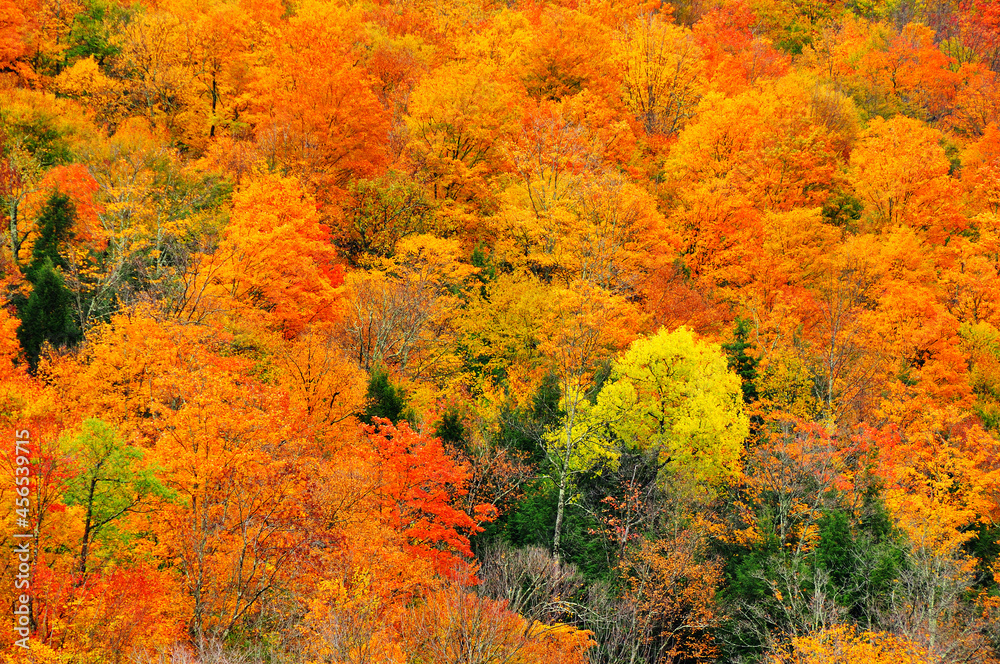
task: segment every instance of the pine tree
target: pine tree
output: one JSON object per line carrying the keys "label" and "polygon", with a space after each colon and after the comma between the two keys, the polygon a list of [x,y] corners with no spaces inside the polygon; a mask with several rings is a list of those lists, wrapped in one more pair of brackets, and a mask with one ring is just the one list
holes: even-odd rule
{"label": "pine tree", "polygon": [[727,355],[729,368],[737,373],[742,380],[742,388],[744,403],[749,404],[755,402],[759,399],[756,383],[759,358],[747,354],[747,349],[751,349],[753,344],[749,341],[749,321],[741,318],[736,320],[736,328],[733,341],[721,345]]}
{"label": "pine tree", "polygon": [[466,432],[459,413],[456,410],[450,409],[444,412],[441,418],[436,424],[434,430],[434,435],[442,440],[442,442],[454,448],[462,448],[465,438]]}
{"label": "pine tree", "polygon": [[380,368],[376,368],[371,371],[366,398],[367,406],[360,420],[368,424],[372,424],[375,417],[387,419],[395,425],[402,419],[409,419],[413,416],[406,407],[405,395],[402,389],[392,384],[386,371]]}
{"label": "pine tree", "polygon": [[29,266],[28,277],[31,281],[31,272],[41,268],[46,260],[50,261],[53,267],[64,269],[68,267],[64,257],[60,253],[60,248],[66,244],[72,227],[76,218],[75,206],[69,197],[56,191],[49,199],[37,222],[38,236],[34,244],[32,252],[32,260]]}
{"label": "pine tree", "polygon": [[48,260],[29,272],[29,280],[33,286],[31,294],[18,309],[21,323],[17,330],[17,335],[29,363],[29,367],[32,372],[36,370],[42,346],[46,342],[58,347],[72,345],[80,341],[82,336],[71,315],[71,293],[66,287],[61,276],[50,261]]}
{"label": "pine tree", "polygon": [[57,347],[73,345],[81,340],[82,336],[71,315],[72,295],[66,285],[58,268],[66,269],[67,265],[59,250],[68,238],[76,216],[75,209],[69,197],[57,192],[51,196],[38,220],[38,236],[33,247],[32,258],[26,277],[33,287],[30,296],[15,302],[21,323],[17,330],[18,339],[24,351],[32,372],[36,371],[43,344],[47,342]]}

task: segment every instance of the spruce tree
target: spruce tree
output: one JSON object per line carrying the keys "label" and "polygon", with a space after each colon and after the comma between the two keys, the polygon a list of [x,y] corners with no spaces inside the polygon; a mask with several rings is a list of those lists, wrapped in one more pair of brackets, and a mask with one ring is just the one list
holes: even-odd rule
{"label": "spruce tree", "polygon": [[759,399],[756,381],[758,376],[757,369],[759,362],[758,358],[748,354],[747,350],[753,348],[749,340],[749,321],[741,318],[736,321],[736,328],[733,341],[721,345],[728,358],[729,368],[737,373],[742,380],[742,390],[745,404],[751,404]]}
{"label": "spruce tree", "polygon": [[32,292],[18,309],[21,323],[17,330],[17,336],[28,360],[29,367],[32,372],[36,370],[42,346],[46,342],[58,347],[72,345],[80,341],[82,336],[71,315],[71,293],[66,287],[61,275],[55,270],[51,262],[47,260],[29,273],[28,279],[32,284]]}
{"label": "spruce tree", "polygon": [[32,260],[29,266],[28,277],[31,281],[31,272],[40,268],[47,259],[54,267],[66,270],[68,265],[60,250],[66,244],[76,217],[75,207],[71,199],[66,195],[56,192],[50,197],[37,222],[38,234],[32,250]]}
{"label": "spruce tree", "polygon": [[67,240],[75,218],[75,209],[70,198],[56,192],[49,200],[37,223],[38,235],[33,247],[32,258],[26,276],[32,287],[31,295],[14,302],[21,322],[17,330],[18,339],[25,353],[31,372],[36,371],[43,344],[47,342],[55,346],[68,346],[80,342],[82,335],[71,315],[72,296],[57,268],[66,268],[67,264],[60,250]]}
{"label": "spruce tree", "polygon": [[392,384],[386,371],[380,368],[374,368],[370,375],[366,398],[367,406],[361,418],[364,423],[371,424],[375,417],[389,419],[395,426],[400,420],[413,418],[406,406],[405,395],[402,389]]}

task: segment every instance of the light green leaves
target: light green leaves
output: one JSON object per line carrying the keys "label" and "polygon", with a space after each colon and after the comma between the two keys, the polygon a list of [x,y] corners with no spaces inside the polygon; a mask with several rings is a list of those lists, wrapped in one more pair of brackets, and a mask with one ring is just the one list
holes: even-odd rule
{"label": "light green leaves", "polygon": [[588,413],[589,427],[605,429],[605,436],[615,437],[623,447],[637,451],[656,451],[664,468],[690,474],[697,481],[712,481],[735,471],[744,440],[749,432],[749,418],[743,411],[740,378],[728,369],[726,359],[719,346],[700,341],[685,327],[672,332],[662,330],[652,337],[638,340],[614,363],[611,379],[599,393],[596,404]]}
{"label": "light green leaves", "polygon": [[[551,458],[559,459],[569,473],[586,472],[600,465],[602,461],[615,466],[620,455],[616,446],[600,434],[600,423],[593,419],[593,407],[585,400],[581,400],[576,406],[573,418],[567,415],[562,427],[544,434],[544,442]],[[561,401],[561,407],[566,408],[566,398]]]}

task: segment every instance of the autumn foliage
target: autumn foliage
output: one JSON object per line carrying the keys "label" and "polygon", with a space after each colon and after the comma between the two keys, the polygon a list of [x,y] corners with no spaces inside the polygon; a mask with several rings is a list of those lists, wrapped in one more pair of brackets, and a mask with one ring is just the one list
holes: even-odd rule
{"label": "autumn foliage", "polygon": [[[30,533],[30,657],[45,662],[629,663],[1000,662],[1000,9],[988,0],[630,0],[558,1],[0,0],[0,414],[7,446],[0,453],[0,538],[11,549]],[[0,561],[3,605],[18,603],[16,561]],[[9,628],[0,637],[3,661],[23,661]],[[18,462],[11,440],[30,431],[30,463]]]}

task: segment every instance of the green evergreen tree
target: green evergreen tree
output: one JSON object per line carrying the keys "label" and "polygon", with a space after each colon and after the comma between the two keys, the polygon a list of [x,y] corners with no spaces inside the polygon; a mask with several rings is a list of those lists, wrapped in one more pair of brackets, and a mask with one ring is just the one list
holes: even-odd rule
{"label": "green evergreen tree", "polygon": [[17,330],[18,339],[24,351],[31,371],[36,371],[42,347],[47,342],[57,347],[74,345],[82,339],[82,335],[71,314],[72,296],[59,270],[69,267],[61,251],[67,241],[76,217],[75,207],[68,196],[56,192],[50,198],[37,222],[38,234],[32,250],[32,257],[26,276],[32,287],[31,295],[14,300],[21,323]]}
{"label": "green evergreen tree", "polygon": [[367,424],[372,424],[374,417],[389,419],[395,426],[400,420],[411,420],[413,415],[406,406],[405,394],[401,388],[392,384],[386,371],[380,368],[376,368],[371,371],[366,397],[367,406],[361,418]]}
{"label": "green evergreen tree", "polygon": [[733,341],[721,345],[728,358],[728,367],[739,375],[742,381],[742,389],[745,404],[749,404],[758,400],[759,396],[756,384],[759,359],[746,352],[753,347],[749,340],[750,329],[748,320],[740,318],[736,322],[736,328]]}
{"label": "green evergreen tree", "polygon": [[65,246],[76,218],[75,207],[70,198],[63,194],[56,192],[50,197],[37,222],[38,234],[32,250],[32,258],[28,271],[28,279],[31,280],[31,273],[40,268],[48,260],[53,266],[64,270],[68,268],[66,261],[60,250]]}
{"label": "green evergreen tree", "polygon": [[488,283],[496,278],[496,267],[493,261],[492,255],[488,255],[482,242],[475,246],[471,255],[470,262],[473,266],[480,269],[477,278],[484,284]]}
{"label": "green evergreen tree", "polygon": [[35,372],[43,344],[47,342],[57,347],[74,345],[82,339],[82,335],[74,322],[70,312],[71,302],[71,293],[66,287],[61,275],[55,270],[51,262],[46,260],[43,264],[29,273],[29,279],[33,287],[30,296],[22,301],[17,308],[21,323],[17,330],[17,336],[28,360],[30,371]]}
{"label": "green evergreen tree", "polygon": [[540,425],[547,427],[556,425],[564,414],[559,407],[561,393],[557,376],[550,372],[545,375],[532,399],[532,416]]}
{"label": "green evergreen tree", "polygon": [[460,414],[455,409],[448,409],[442,416],[441,420],[435,424],[434,435],[439,438],[445,443],[456,448],[460,448],[464,445],[465,433],[465,428],[461,420]]}

